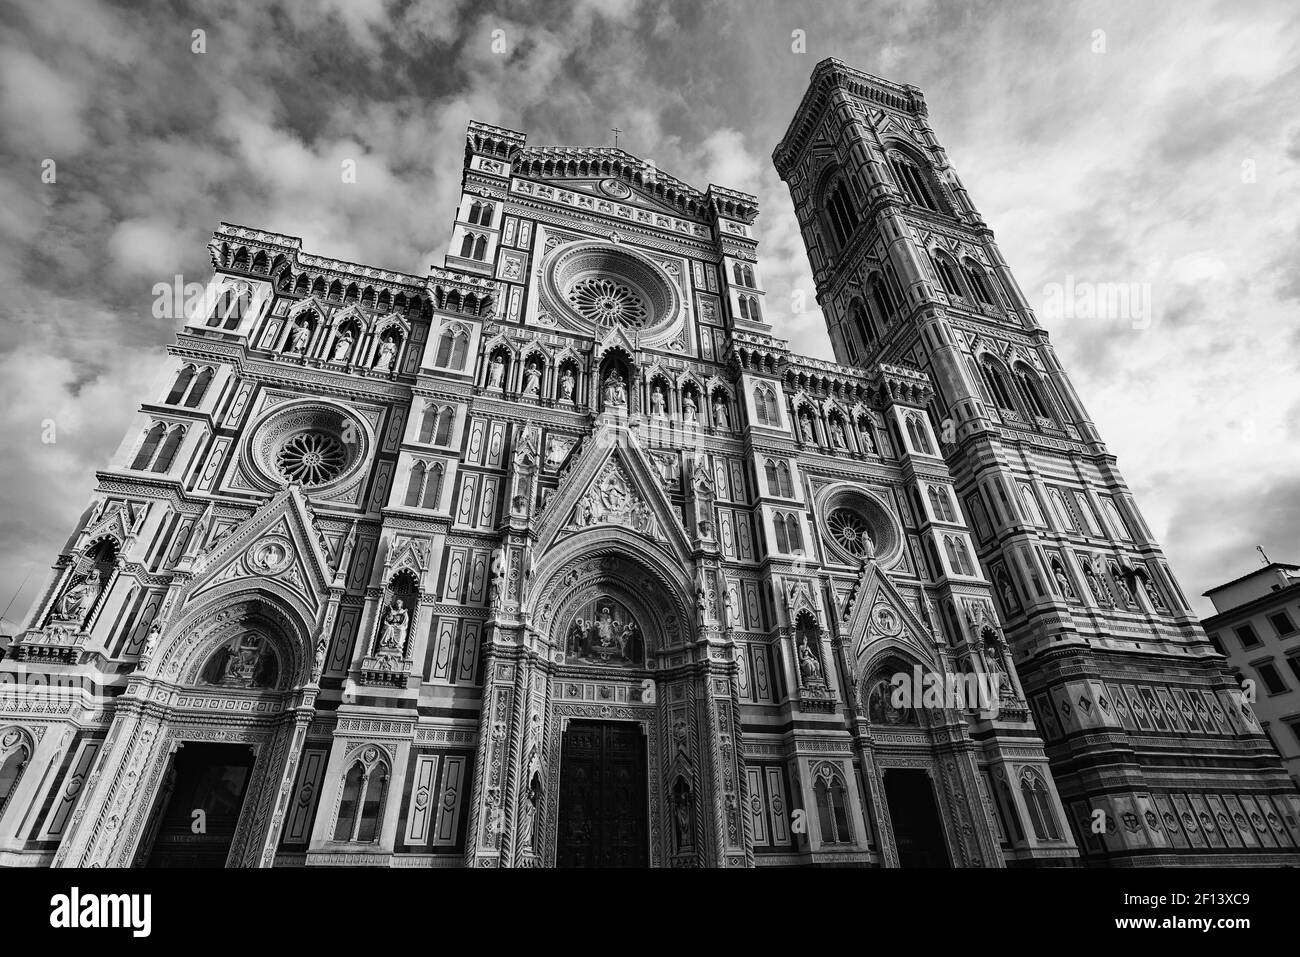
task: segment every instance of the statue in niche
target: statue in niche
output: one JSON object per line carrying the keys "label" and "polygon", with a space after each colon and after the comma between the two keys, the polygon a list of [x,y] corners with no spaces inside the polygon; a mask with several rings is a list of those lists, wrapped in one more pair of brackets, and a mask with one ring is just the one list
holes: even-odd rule
{"label": "statue in niche", "polygon": [[392,371],[397,352],[397,345],[393,337],[389,336],[382,340],[374,369],[383,372]]}
{"label": "statue in niche", "polygon": [[400,656],[404,654],[407,627],[409,622],[409,614],[398,597],[394,595],[384,613],[381,638],[377,649],[380,656]]}
{"label": "statue in niche", "polygon": [[651,395],[651,415],[655,418],[666,418],[666,403],[663,389],[657,385],[653,387]]}
{"label": "statue in niche", "polygon": [[807,635],[804,635],[801,639],[799,651],[800,661],[800,671],[805,684],[811,686],[818,686],[822,684],[821,667],[809,643]]}
{"label": "statue in niche", "polygon": [[730,430],[729,418],[726,405],[724,401],[720,399],[715,399],[713,408],[714,416],[714,424],[717,429],[726,430]]}
{"label": "statue in niche", "polygon": [[816,444],[812,423],[811,419],[806,410],[802,410],[799,414],[798,420],[799,424],[800,440],[806,444]]}
{"label": "statue in niche", "polygon": [[1091,562],[1085,562],[1083,566],[1085,579],[1094,598],[1099,605],[1109,606],[1111,603],[1100,580],[1096,570]]}
{"label": "statue in niche", "polygon": [[536,397],[540,395],[541,373],[537,363],[530,363],[525,371],[523,395],[529,397]]}
{"label": "statue in niche", "polygon": [[1077,597],[1065,572],[1059,563],[1053,562],[1052,567],[1054,577],[1062,594],[1069,599],[1076,599]]}
{"label": "statue in niche", "polygon": [[505,363],[499,354],[494,355],[489,365],[488,388],[501,391],[505,368]]}
{"label": "statue in niche", "polygon": [[1141,577],[1142,584],[1149,600],[1154,608],[1163,610],[1165,606],[1156,589],[1152,581],[1144,576]]}
{"label": "statue in niche", "polygon": [[295,324],[290,335],[291,346],[290,350],[291,354],[303,355],[306,351],[311,332],[310,326],[304,319],[299,319]]}
{"label": "statue in niche", "polygon": [[685,780],[679,778],[673,790],[672,803],[675,845],[678,854],[694,845],[691,824],[691,820],[693,800],[690,788]]}
{"label": "statue in niche", "polygon": [[876,454],[876,449],[870,426],[865,423],[865,421],[859,421],[859,433],[864,451],[870,454]]}
{"label": "statue in niche", "polygon": [[683,420],[685,425],[694,426],[698,424],[697,407],[692,393],[688,391],[683,392],[682,404],[683,408]]}
{"label": "statue in niche", "polygon": [[319,638],[316,646],[312,673],[314,677],[319,677],[324,668],[328,645],[328,639],[326,635],[322,634]]}
{"label": "statue in niche", "polygon": [[1126,606],[1137,606],[1136,597],[1129,587],[1125,578],[1121,570],[1116,566],[1112,565],[1111,570],[1113,579],[1120,594],[1120,597]]}
{"label": "statue in niche", "polygon": [[159,623],[155,621],[150,628],[139,661],[146,662],[152,658],[160,642],[162,629]]}
{"label": "statue in niche", "polygon": [[71,584],[55,604],[52,618],[57,621],[72,622],[80,622],[93,606],[103,587],[99,569],[92,567],[84,578]]}
{"label": "statue in niche", "polygon": [[331,359],[332,362],[338,364],[346,364],[351,354],[353,343],[353,339],[350,330],[345,329],[335,343]]}
{"label": "statue in niche", "polygon": [[560,381],[560,397],[562,402],[569,403],[573,403],[573,396],[576,384],[576,380],[571,370],[565,366]]}
{"label": "statue in niche", "polygon": [[830,427],[833,446],[838,449],[847,450],[846,438],[844,430],[838,419],[832,418]]}
{"label": "statue in niche", "polygon": [[622,375],[616,370],[612,370],[606,378],[604,385],[604,398],[606,407],[624,407],[627,403],[626,383]]}

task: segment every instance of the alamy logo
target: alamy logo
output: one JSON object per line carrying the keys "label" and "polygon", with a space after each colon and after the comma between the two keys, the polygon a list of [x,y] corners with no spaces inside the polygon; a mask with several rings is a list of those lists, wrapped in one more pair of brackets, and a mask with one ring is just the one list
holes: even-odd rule
{"label": "alamy logo", "polygon": [[69,894],[56,894],[51,899],[50,925],[54,928],[130,928],[136,938],[149,937],[151,930],[151,894],[82,894],[75,885]]}

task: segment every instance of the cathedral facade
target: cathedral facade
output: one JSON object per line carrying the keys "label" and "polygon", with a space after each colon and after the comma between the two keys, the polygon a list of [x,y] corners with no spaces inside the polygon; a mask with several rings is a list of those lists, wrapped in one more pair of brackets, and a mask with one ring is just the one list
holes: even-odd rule
{"label": "cathedral facade", "polygon": [[66,866],[936,866],[989,867],[1074,864],[1295,863],[1300,803],[1252,713],[1204,636],[1123,480],[931,129],[920,93],[824,60],[773,160],[793,196],[838,362],[796,356],[774,332],[781,311],[765,303],[752,196],[712,184],[702,192],[620,149],[529,146],[521,133],[473,122],[467,130],[462,193],[444,264],[421,277],[312,255],[294,237],[223,223],[212,238],[210,293],[181,329],[156,386],[61,553],[24,629],[0,665],[0,864]]}

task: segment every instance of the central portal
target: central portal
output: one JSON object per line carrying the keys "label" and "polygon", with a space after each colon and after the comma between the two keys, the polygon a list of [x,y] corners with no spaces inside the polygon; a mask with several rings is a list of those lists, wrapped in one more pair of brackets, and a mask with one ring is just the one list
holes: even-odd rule
{"label": "central portal", "polygon": [[564,732],[561,751],[558,842],[556,861],[558,867],[644,867],[648,865],[647,772],[645,740],[640,725],[628,722],[572,720]]}
{"label": "central portal", "polygon": [[141,847],[147,867],[204,867],[219,868],[225,866],[235,835],[254,761],[252,752],[248,746],[230,744],[186,743],[175,755],[164,786],[156,805],[154,821],[155,836],[151,847]]}

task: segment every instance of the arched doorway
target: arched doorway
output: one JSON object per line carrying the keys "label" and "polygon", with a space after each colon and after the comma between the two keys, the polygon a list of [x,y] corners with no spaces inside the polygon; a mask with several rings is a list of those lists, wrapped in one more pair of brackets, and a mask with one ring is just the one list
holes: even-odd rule
{"label": "arched doorway", "polygon": [[714,814],[699,803],[715,798],[701,770],[700,749],[709,745],[703,734],[707,683],[693,672],[695,623],[688,609],[689,581],[662,550],[616,529],[590,528],[565,541],[539,570],[532,628],[544,638],[548,664],[544,695],[528,721],[539,733],[525,745],[525,781],[531,782],[523,812],[529,832],[522,837],[542,866],[642,867],[697,863],[711,852],[708,839],[681,821],[712,823]]}

